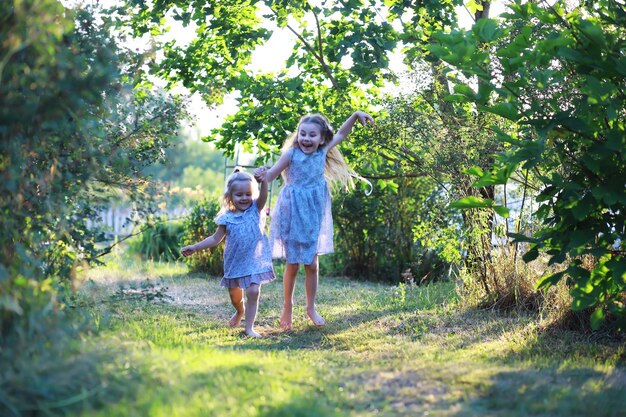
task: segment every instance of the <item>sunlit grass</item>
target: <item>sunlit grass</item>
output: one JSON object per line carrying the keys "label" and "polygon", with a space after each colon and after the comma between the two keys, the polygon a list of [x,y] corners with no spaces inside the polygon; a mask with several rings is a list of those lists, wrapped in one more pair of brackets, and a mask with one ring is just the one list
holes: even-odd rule
{"label": "sunlit grass", "polygon": [[[93,303],[84,310],[97,319],[99,330],[86,339],[93,349],[106,349],[113,359],[100,365],[103,383],[97,401],[86,399],[71,415],[94,416],[387,416],[416,415],[455,416],[521,416],[534,415],[569,416],[619,416],[626,391],[625,351],[623,343],[610,337],[597,338],[565,331],[544,332],[534,316],[461,309],[453,283],[443,282],[421,287],[405,287],[324,277],[320,281],[317,306],[329,324],[320,330],[312,326],[305,314],[303,279],[298,277],[294,329],[290,332],[281,331],[278,325],[282,299],[281,278],[263,287],[257,327],[264,338],[255,340],[244,337],[242,328],[231,329],[225,325],[232,312],[225,289],[219,287],[218,279],[189,273],[182,264],[145,263],[128,260],[85,273],[82,294]],[[147,280],[154,282],[165,297],[149,300],[137,296],[125,298],[118,289]]]}

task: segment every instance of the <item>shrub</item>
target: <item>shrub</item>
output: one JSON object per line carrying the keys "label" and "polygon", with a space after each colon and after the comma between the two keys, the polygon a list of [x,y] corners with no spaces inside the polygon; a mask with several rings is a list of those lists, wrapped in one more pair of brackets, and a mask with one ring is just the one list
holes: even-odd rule
{"label": "shrub", "polygon": [[402,274],[408,270],[413,276],[416,283],[435,280],[447,273],[447,266],[432,249],[424,247],[416,238],[415,226],[424,220],[424,214],[431,210],[432,201],[429,197],[433,189],[431,184],[427,180],[415,178],[398,178],[391,184],[397,186],[375,187],[373,194],[368,197],[359,191],[348,194],[338,194],[333,205],[335,229],[335,253],[322,263],[322,267],[336,274],[396,283],[402,281]]}
{"label": "shrub", "polygon": [[156,223],[150,228],[143,232],[138,240],[131,246],[131,250],[134,250],[142,255],[146,259],[158,261],[172,261],[180,258],[180,247],[179,245],[183,231],[184,225],[180,222],[167,222],[166,221]]}
{"label": "shrub", "polygon": [[[220,209],[219,205],[216,198],[207,198],[194,206],[183,224],[183,229],[180,241],[181,247],[199,242],[214,233],[217,227],[214,220]],[[209,250],[202,251],[185,258],[185,262],[189,265],[190,269],[195,272],[205,272],[211,275],[220,276],[223,274],[223,245],[221,244],[216,247]]]}
{"label": "shrub", "polygon": [[[472,169],[479,179],[475,184],[482,186],[505,184],[524,171],[535,172],[539,181],[538,208],[534,213],[542,227],[532,235],[510,234],[515,240],[531,244],[523,259],[529,263],[543,254],[549,255],[549,264],[566,264],[566,269],[542,277],[537,287],[546,289],[563,280],[569,285],[573,310],[580,311],[591,309],[590,321],[597,330],[607,318],[622,330],[626,330],[626,307],[624,301],[626,268],[624,240],[626,217],[626,196],[624,192],[626,129],[625,117],[626,95],[623,88],[626,78],[623,50],[626,43],[626,18],[622,4],[613,1],[579,2],[575,6],[561,0],[547,6],[533,2],[513,2],[502,20],[482,19],[469,31],[437,36],[438,43],[430,45],[431,53],[455,67],[451,74],[460,74],[479,83],[477,91],[470,85],[460,83],[461,76],[456,76],[454,100],[466,104],[472,103],[480,111],[498,115],[515,123],[513,131],[494,130],[495,138],[512,146],[495,160],[494,166],[487,170]],[[592,256],[595,260],[591,269],[584,265],[582,256]],[[489,205],[489,201],[481,201],[476,207]]]}
{"label": "shrub", "polygon": [[[67,378],[76,374],[77,366],[63,366],[81,346],[76,329],[78,318],[65,314],[77,269],[83,261],[95,261],[102,252],[96,246],[97,233],[87,227],[87,220],[96,217],[103,195],[111,188],[124,190],[140,208],[148,200],[142,168],[158,159],[179,127],[180,100],[157,96],[152,89],[136,80],[129,62],[138,56],[118,49],[107,22],[92,15],[89,7],[72,11],[56,0],[26,0],[0,2],[0,54],[3,58],[0,88],[0,172],[0,210],[2,214],[0,242],[0,415],[53,415],[51,404],[60,404],[81,398],[91,388],[79,378]],[[94,374],[95,363],[79,374],[87,378]]]}

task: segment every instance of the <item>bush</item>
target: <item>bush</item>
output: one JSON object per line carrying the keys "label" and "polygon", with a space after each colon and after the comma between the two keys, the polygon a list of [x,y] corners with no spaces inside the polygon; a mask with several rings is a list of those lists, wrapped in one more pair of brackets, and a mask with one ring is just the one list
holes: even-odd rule
{"label": "bush", "polygon": [[[590,320],[596,330],[607,320],[626,331],[626,308],[624,301],[626,266],[626,248],[623,242],[626,220],[626,195],[624,191],[626,131],[625,115],[626,95],[623,88],[626,78],[623,51],[626,42],[624,5],[615,1],[579,2],[576,6],[561,0],[547,7],[533,2],[514,2],[502,20],[481,19],[470,31],[437,36],[438,43],[430,45],[433,54],[453,66],[455,99],[465,106],[470,104],[480,111],[498,115],[515,123],[513,131],[494,130],[497,140],[511,145],[489,169],[474,169],[481,187],[508,183],[524,171],[535,173],[539,182],[536,200],[539,205],[534,215],[541,223],[541,228],[532,235],[510,234],[516,241],[530,243],[529,250],[522,257],[528,263],[544,254],[549,256],[549,264],[567,264],[565,269],[542,277],[537,287],[546,289],[562,280],[569,284],[573,310],[579,311],[592,310]],[[463,75],[468,80],[479,80],[478,93],[474,93],[473,86],[459,83]],[[584,266],[583,256],[591,256],[595,259],[591,268]],[[489,205],[487,201],[478,201],[475,207]]]}
{"label": "bush", "polygon": [[[217,228],[214,220],[220,209],[219,205],[216,198],[207,198],[194,206],[183,224],[183,229],[180,241],[181,247],[187,245],[193,244],[198,242],[213,234]],[[214,248],[196,253],[184,259],[189,266],[192,272],[205,272],[211,275],[219,276],[223,275],[223,243]]]}
{"label": "bush", "polygon": [[415,178],[399,178],[394,180],[397,187],[376,187],[372,195],[367,196],[358,190],[349,194],[341,194],[336,197],[333,205],[335,229],[335,254],[323,258],[322,268],[334,274],[397,283],[403,280],[403,273],[410,273],[416,283],[435,280],[447,274],[447,266],[436,253],[420,244],[415,237],[415,226],[424,220],[424,213],[432,211],[430,195],[433,189],[432,184],[426,180]]}
{"label": "bush", "polygon": [[178,131],[182,100],[155,94],[152,88],[136,79],[130,61],[139,57],[117,47],[108,22],[93,15],[88,7],[72,11],[56,0],[25,0],[0,2],[0,54],[3,58],[0,88],[0,169],[2,173],[0,207],[2,215],[0,243],[0,415],[53,415],[58,405],[81,399],[91,387],[76,374],[89,379],[96,364],[78,373],[78,365],[60,366],[73,360],[74,350],[81,350],[77,318],[66,314],[77,269],[85,261],[95,262],[102,253],[96,246],[97,233],[87,227],[87,220],[96,218],[105,194],[112,188],[124,191],[139,209],[151,200],[141,169],[160,158],[170,139]]}
{"label": "bush", "polygon": [[179,222],[169,222],[164,221],[155,224],[141,234],[139,239],[130,248],[139,253],[146,259],[158,261],[172,261],[180,258],[180,247],[179,245],[184,228],[183,224]]}

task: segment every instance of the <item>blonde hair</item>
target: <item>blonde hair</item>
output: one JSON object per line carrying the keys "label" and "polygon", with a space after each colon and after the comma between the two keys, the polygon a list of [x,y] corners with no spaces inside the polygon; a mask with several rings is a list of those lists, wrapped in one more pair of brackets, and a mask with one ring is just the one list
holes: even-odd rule
{"label": "blonde hair", "polygon": [[[227,211],[231,211],[235,210],[235,206],[232,197],[232,192],[233,184],[238,181],[248,181],[254,184],[254,179],[252,175],[248,173],[243,171],[241,167],[236,167],[231,175],[227,178],[225,190],[220,201],[222,209],[220,213]],[[258,193],[258,188],[253,186],[252,188],[253,192],[253,199]]]}
{"label": "blonde hair", "polygon": [[[354,185],[353,177],[357,176],[354,170],[348,166],[342,154],[336,146],[327,151],[324,174],[327,180],[331,183],[336,183],[346,189],[351,189]],[[317,113],[301,117],[296,131],[288,137],[283,146],[283,152],[288,151],[289,149],[298,147],[297,137],[300,126],[304,123],[312,123],[319,126],[322,139],[319,147],[322,148],[328,144],[334,136],[334,132],[327,118],[321,114]]]}

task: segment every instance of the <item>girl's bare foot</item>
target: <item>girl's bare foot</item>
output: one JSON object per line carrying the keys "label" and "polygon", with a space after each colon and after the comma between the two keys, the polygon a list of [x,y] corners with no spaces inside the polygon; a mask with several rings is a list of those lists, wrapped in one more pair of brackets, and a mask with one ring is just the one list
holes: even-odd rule
{"label": "girl's bare foot", "polygon": [[252,338],[261,338],[262,336],[254,331],[255,330],[246,330],[246,335]]}
{"label": "girl's bare foot", "polygon": [[292,328],[292,310],[284,307],[280,318],[280,323],[281,327],[285,330],[291,330]]}
{"label": "girl's bare foot", "polygon": [[245,312],[243,311],[239,312],[238,310],[231,318],[229,321],[229,326],[231,327],[235,327],[239,325],[243,317]]}
{"label": "girl's bare foot", "polygon": [[307,310],[307,313],[309,317],[315,326],[324,326],[326,323],[324,319],[314,310]]}

